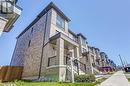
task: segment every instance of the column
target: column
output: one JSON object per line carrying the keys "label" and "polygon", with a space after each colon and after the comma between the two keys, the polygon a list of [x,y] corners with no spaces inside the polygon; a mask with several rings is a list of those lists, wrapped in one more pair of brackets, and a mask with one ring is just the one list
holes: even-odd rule
{"label": "column", "polygon": [[[74,49],[74,57],[77,58],[78,61],[80,61],[80,60],[79,57],[80,59],[79,53],[79,49],[80,48],[76,47]],[[78,73],[79,75],[80,67],[80,63],[78,62],[78,68],[77,66]]]}
{"label": "column", "polygon": [[59,68],[58,66],[59,70],[59,82],[65,81],[66,72],[66,68],[64,66],[64,40],[62,38],[58,38],[57,41],[57,54],[58,62]]}
{"label": "column", "polygon": [[92,63],[93,63],[93,57],[92,59],[90,52],[88,55],[89,59],[88,57],[89,61],[91,70],[91,74],[94,74],[94,71]]}
{"label": "column", "polygon": [[80,48],[76,47],[74,49],[74,57],[79,59],[79,49]]}

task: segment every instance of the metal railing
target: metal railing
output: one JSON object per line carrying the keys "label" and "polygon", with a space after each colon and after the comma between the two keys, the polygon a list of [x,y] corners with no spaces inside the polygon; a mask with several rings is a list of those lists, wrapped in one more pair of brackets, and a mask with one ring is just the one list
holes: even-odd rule
{"label": "metal railing", "polygon": [[[80,71],[84,72],[86,75],[86,70],[87,72],[86,68],[86,64],[83,63],[76,59],[72,61],[74,62],[73,63],[74,71],[75,71],[79,74]],[[67,66],[71,66],[70,57],[66,57],[66,64]]]}

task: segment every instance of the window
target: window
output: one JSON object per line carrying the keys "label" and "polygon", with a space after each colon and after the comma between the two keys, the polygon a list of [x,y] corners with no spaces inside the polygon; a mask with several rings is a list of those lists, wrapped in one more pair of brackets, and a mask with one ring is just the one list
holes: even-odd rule
{"label": "window", "polygon": [[65,28],[65,20],[61,17],[58,15],[57,14],[56,21],[56,25],[58,28],[63,29]]}
{"label": "window", "polygon": [[86,42],[82,37],[81,41],[82,39],[82,45],[85,46],[86,46]]}
{"label": "window", "polygon": [[66,61],[65,65],[70,65],[70,58],[68,57],[66,57]]}
{"label": "window", "polygon": [[94,56],[92,55],[91,54],[92,62],[94,62]]}
{"label": "window", "polygon": [[29,40],[28,47],[30,47],[31,41],[32,40]]}
{"label": "window", "polygon": [[54,57],[49,57],[48,60],[48,67],[51,66],[56,65],[56,56],[52,56]]}
{"label": "window", "polygon": [[31,33],[33,33],[33,27],[31,30]]}
{"label": "window", "polygon": [[14,9],[14,5],[15,3],[11,0],[4,0],[2,1],[1,2],[1,13],[8,14],[12,14]]}
{"label": "window", "polygon": [[86,58],[87,62],[89,60],[87,56]]}
{"label": "window", "polygon": [[77,38],[74,36],[71,38],[76,42],[77,42]]}

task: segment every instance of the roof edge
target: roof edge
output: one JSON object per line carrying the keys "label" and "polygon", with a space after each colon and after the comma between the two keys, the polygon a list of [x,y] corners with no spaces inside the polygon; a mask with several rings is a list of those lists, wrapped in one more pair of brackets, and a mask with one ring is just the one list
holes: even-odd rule
{"label": "roof edge", "polygon": [[86,40],[87,39],[82,33],[78,33],[80,34],[77,34],[77,36],[80,36]]}
{"label": "roof edge", "polygon": [[51,2],[42,10],[44,11],[41,11],[35,19],[22,31],[16,38],[19,38],[21,36],[31,27],[45,14],[52,8],[53,8],[65,19],[69,22],[70,21],[71,21],[58,7],[52,2]]}

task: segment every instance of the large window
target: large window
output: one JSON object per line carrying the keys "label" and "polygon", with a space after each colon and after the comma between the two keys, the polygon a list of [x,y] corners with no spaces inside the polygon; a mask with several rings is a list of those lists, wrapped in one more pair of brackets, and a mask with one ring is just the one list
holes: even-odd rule
{"label": "large window", "polygon": [[57,15],[56,20],[56,26],[61,29],[64,29],[65,27],[65,21],[61,16]]}
{"label": "large window", "polygon": [[82,39],[82,45],[85,46],[86,46],[86,40],[82,38],[81,41]]}

